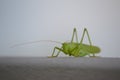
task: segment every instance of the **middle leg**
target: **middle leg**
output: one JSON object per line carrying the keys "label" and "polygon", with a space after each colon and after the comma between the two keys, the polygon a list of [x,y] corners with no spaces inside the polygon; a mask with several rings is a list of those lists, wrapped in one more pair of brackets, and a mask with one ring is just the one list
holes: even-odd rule
{"label": "middle leg", "polygon": [[71,43],[73,42],[74,38],[75,35],[76,37],[76,41],[78,44],[78,39],[77,32],[76,28],[74,28],[72,36]]}

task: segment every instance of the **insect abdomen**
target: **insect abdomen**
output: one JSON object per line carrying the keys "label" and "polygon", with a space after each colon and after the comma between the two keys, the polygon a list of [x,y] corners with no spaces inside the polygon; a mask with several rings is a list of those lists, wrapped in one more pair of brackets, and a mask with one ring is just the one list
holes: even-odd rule
{"label": "insect abdomen", "polygon": [[92,46],[84,44],[83,43],[83,48],[87,50],[85,51],[87,51],[94,54],[95,53],[99,53],[100,52],[100,48],[96,46]]}
{"label": "insect abdomen", "polygon": [[90,49],[90,52],[93,53],[99,53],[100,52],[100,48],[96,46],[92,46]]}

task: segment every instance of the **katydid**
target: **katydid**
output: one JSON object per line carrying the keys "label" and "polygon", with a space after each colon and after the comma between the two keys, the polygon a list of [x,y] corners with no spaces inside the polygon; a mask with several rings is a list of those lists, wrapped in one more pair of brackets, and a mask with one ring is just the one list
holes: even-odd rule
{"label": "katydid", "polygon": [[[79,41],[81,42],[78,42],[78,38],[76,28],[74,28],[72,37],[71,42],[66,42],[62,43],[62,47],[61,48],[57,47],[54,47],[54,49],[52,55],[49,57],[58,57],[59,53],[62,52],[67,55],[77,57],[85,57],[83,56],[95,57],[95,53],[96,54],[100,52],[100,48],[96,46],[93,46],[91,40],[87,29],[85,27],[84,29],[81,40]],[[83,44],[83,41],[85,33],[86,33],[89,41],[89,45],[87,44]],[[57,51],[58,49],[58,53],[56,55],[54,54],[56,49]],[[76,38],[76,42],[73,42],[74,38],[75,36]]]}
{"label": "katydid", "polygon": [[[54,49],[52,55],[48,57],[58,57],[59,53],[62,52],[67,55],[77,57],[83,57],[87,56],[92,57],[96,57],[95,53],[96,54],[98,54],[100,52],[100,48],[96,46],[93,46],[91,40],[87,29],[85,27],[84,29],[81,40],[80,41],[79,43],[78,40],[77,31],[75,27],[73,30],[72,38],[70,42],[66,42],[62,43],[56,41],[44,40],[30,42],[19,44],[12,46],[13,47],[20,46],[26,44],[39,42],[43,41],[47,41],[54,42],[62,44],[62,47],[61,48],[57,47],[54,47]],[[86,33],[88,38],[89,44],[84,44],[83,41],[85,34]],[[57,54],[55,56],[55,50],[58,50]],[[74,37],[76,37],[76,42],[72,41],[74,40]]]}

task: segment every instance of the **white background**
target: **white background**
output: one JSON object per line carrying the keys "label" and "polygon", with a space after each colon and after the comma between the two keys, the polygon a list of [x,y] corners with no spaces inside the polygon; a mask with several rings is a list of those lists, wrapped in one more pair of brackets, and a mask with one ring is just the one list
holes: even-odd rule
{"label": "white background", "polygon": [[[73,28],[75,27],[77,28],[79,40],[80,40],[84,28],[85,26],[88,30],[93,44],[98,46],[101,48],[101,52],[99,55],[103,57],[120,57],[120,0],[0,0],[0,56],[39,56],[50,56],[54,47],[55,46],[56,46],[60,47],[61,45],[54,43],[47,42],[43,42],[32,44],[20,46],[12,48],[9,48],[13,45],[26,42],[41,40],[51,40],[63,42],[71,40]],[[88,43],[87,39],[86,37],[84,43]],[[65,56],[62,52],[60,56]]]}

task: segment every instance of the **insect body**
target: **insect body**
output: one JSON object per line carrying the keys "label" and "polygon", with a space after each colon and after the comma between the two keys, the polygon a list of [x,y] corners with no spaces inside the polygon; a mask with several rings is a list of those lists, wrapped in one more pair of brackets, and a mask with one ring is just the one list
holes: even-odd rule
{"label": "insect body", "polygon": [[[78,42],[78,38],[76,28],[74,28],[72,38],[70,42],[65,42],[60,44],[62,44],[62,47],[61,48],[57,47],[54,47],[54,49],[52,55],[48,57],[58,57],[59,53],[62,52],[67,55],[77,57],[82,57],[87,56],[92,57],[90,56],[94,57],[96,56],[94,55],[100,52],[100,48],[96,46],[93,46],[91,41],[90,38],[89,34],[86,28],[84,28],[84,29],[81,40],[79,41],[81,42]],[[19,44],[12,46],[13,47],[19,46],[27,44],[40,42],[43,41],[47,41],[59,43],[61,42],[47,40],[39,40],[41,41],[36,41],[30,42]],[[84,44],[83,41],[85,34],[86,33],[88,38],[89,44]],[[55,56],[55,50],[58,50],[57,54]],[[72,41],[75,39],[73,38],[76,38],[76,42]]]}
{"label": "insect body", "polygon": [[[93,46],[91,41],[90,38],[89,34],[86,28],[84,28],[83,34],[81,39],[79,43],[78,40],[78,38],[76,28],[74,28],[72,37],[71,42],[66,42],[62,43],[62,47],[61,48],[57,47],[54,47],[54,49],[52,55],[49,57],[57,57],[61,51],[62,52],[65,53],[67,55],[71,56],[80,57],[89,56],[90,58],[91,54],[94,58],[96,56],[94,55],[100,52],[100,48],[96,46]],[[83,44],[83,41],[85,33],[86,33],[89,41],[89,44]],[[73,42],[74,38],[75,36],[76,38],[76,42]],[[58,52],[55,56],[55,50],[58,50]]]}

